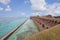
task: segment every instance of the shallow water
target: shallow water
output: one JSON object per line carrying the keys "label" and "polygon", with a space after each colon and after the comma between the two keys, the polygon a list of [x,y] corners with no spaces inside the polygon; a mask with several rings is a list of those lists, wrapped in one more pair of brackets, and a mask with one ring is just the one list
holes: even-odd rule
{"label": "shallow water", "polygon": [[9,18],[11,19],[7,18],[0,18],[0,38],[1,38],[9,32],[19,25],[24,22],[27,18]]}
{"label": "shallow water", "polygon": [[39,32],[39,31],[35,23],[30,19],[28,19],[23,25],[10,36],[7,40],[20,40],[24,39],[24,38],[36,33]]}

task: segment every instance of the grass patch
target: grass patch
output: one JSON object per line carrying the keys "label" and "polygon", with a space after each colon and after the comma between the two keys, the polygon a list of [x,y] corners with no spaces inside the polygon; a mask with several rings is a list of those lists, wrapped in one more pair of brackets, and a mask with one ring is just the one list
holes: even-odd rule
{"label": "grass patch", "polygon": [[51,28],[38,33],[29,37],[24,39],[25,40],[60,40],[60,24],[58,25],[57,25]]}
{"label": "grass patch", "polygon": [[55,20],[60,20],[60,18],[55,18]]}

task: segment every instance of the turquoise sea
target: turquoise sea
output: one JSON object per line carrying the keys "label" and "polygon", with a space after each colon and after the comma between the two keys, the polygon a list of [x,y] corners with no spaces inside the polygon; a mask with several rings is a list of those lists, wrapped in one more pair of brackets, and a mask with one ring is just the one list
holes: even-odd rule
{"label": "turquoise sea", "polygon": [[15,17],[17,18],[13,17],[0,17],[0,38],[1,38],[7,34],[9,32],[19,25],[20,25],[28,18],[23,18],[17,17],[19,18]]}

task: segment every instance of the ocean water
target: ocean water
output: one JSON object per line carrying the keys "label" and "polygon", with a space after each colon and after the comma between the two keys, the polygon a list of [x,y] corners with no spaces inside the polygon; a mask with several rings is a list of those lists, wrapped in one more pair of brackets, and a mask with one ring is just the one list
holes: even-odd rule
{"label": "ocean water", "polygon": [[9,32],[19,25],[20,25],[28,18],[21,18],[9,17],[0,17],[0,38],[1,38],[7,34]]}

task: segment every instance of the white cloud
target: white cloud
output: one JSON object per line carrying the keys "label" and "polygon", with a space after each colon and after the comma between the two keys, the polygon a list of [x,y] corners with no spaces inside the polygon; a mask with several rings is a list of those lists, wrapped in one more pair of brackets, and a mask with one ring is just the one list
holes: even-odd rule
{"label": "white cloud", "polygon": [[47,9],[46,8],[47,14],[55,15],[59,15],[58,14],[60,15],[60,3],[54,3],[50,5],[49,5]]}
{"label": "white cloud", "polygon": [[[43,15],[46,14],[44,15],[50,14],[54,16],[55,15],[60,15],[60,3],[55,2],[55,3],[47,5],[48,4],[44,1],[46,0],[30,0],[30,1],[32,5],[31,6],[34,11],[36,12],[38,12],[34,14],[40,13],[39,12],[43,14]],[[42,13],[43,11],[44,13]]]}
{"label": "white cloud", "polygon": [[58,11],[59,10],[55,11],[55,13],[60,14],[60,10]]}
{"label": "white cloud", "polygon": [[6,5],[10,3],[10,0],[0,0],[0,4],[1,3]]}
{"label": "white cloud", "polygon": [[22,11],[21,16],[24,16],[27,15],[23,12]]}
{"label": "white cloud", "polygon": [[8,5],[6,9],[4,10],[7,11],[11,11],[12,10],[10,6]]}
{"label": "white cloud", "polygon": [[33,15],[39,15],[39,12],[35,12],[33,13],[31,14]]}
{"label": "white cloud", "polygon": [[45,0],[30,0],[30,1],[32,5],[31,8],[32,6],[33,10],[45,10],[46,9],[45,6],[46,5]]}
{"label": "white cloud", "polygon": [[29,0],[24,1],[25,4],[28,4],[29,2]]}
{"label": "white cloud", "polygon": [[11,6],[10,8],[9,3],[12,1],[10,0],[0,0],[0,4],[1,3],[7,6],[7,8],[4,9],[2,6],[2,8],[0,8],[1,11],[3,11],[3,8],[5,12],[6,11],[11,11]]}
{"label": "white cloud", "polygon": [[0,11],[4,10],[2,9],[4,8],[0,7]]}

